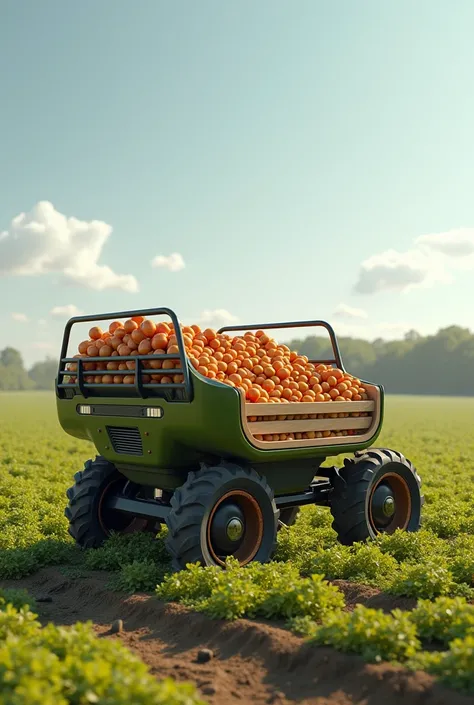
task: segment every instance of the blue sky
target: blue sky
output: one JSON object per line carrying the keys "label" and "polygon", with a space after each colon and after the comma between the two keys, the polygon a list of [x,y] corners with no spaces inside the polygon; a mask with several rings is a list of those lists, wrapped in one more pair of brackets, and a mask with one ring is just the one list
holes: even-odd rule
{"label": "blue sky", "polygon": [[[313,0],[163,3],[159,0],[82,2],[4,0],[0,12],[0,122],[1,146],[0,197],[0,348],[11,344],[20,349],[28,363],[56,352],[66,318],[51,313],[57,306],[92,313],[160,305],[173,306],[184,321],[239,319],[241,323],[322,317],[331,321],[339,334],[352,333],[367,338],[400,336],[411,326],[427,334],[453,322],[474,329],[474,312],[468,303],[474,296],[474,200],[473,195],[474,55],[472,51],[474,4],[469,0],[429,2],[351,0],[329,3]],[[151,265],[155,257],[167,258],[176,252],[186,265],[176,271]]]}

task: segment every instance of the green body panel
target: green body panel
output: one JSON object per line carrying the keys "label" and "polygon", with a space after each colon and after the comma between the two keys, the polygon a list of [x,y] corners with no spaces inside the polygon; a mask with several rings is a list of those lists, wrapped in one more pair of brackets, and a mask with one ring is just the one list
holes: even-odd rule
{"label": "green body panel", "polygon": [[[98,453],[113,463],[131,481],[164,489],[174,489],[184,482],[187,472],[207,458],[220,457],[251,464],[267,478],[275,493],[280,494],[303,491],[311,481],[316,469],[326,457],[354,452],[372,445],[380,433],[383,417],[383,391],[381,387],[381,410],[379,426],[370,442],[276,450],[261,450],[250,444],[243,431],[241,420],[241,396],[235,389],[201,376],[190,365],[194,394],[192,402],[171,402],[155,397],[145,399],[137,398],[83,397],[77,394],[71,399],[57,398],[58,419],[63,429],[72,436],[92,441]],[[77,404],[122,406],[161,407],[164,412],[162,418],[148,418],[78,415]],[[137,456],[119,454],[114,451],[108,437],[106,426],[134,427],[139,429],[143,444],[143,455]],[[314,461],[312,468],[309,459]]]}

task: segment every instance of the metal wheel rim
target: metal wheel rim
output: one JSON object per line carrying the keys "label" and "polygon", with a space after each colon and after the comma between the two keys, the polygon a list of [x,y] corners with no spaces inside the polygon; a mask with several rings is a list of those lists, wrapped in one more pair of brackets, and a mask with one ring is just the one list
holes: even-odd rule
{"label": "metal wheel rim", "polygon": [[[370,524],[375,533],[393,533],[398,529],[405,530],[409,524],[412,506],[411,495],[407,481],[397,473],[385,473],[374,485],[371,491],[368,502],[368,511]],[[387,484],[390,488],[395,507],[392,520],[388,522],[386,526],[378,527],[374,518],[373,505],[374,496],[376,492],[383,484]]]}
{"label": "metal wheel rim", "polygon": [[243,490],[232,490],[221,496],[212,509],[207,524],[206,536],[208,549],[212,558],[218,565],[225,566],[225,562],[218,554],[215,549],[211,536],[211,529],[213,520],[218,510],[226,501],[231,500],[240,507],[245,518],[244,531],[243,539],[234,553],[229,554],[238,560],[241,566],[247,565],[254,559],[262,543],[263,535],[263,513],[257,501],[250,493]]}

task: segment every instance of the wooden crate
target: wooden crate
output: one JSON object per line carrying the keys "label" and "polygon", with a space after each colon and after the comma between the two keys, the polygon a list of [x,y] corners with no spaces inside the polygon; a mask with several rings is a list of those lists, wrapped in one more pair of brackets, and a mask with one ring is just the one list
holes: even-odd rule
{"label": "wooden crate", "polygon": [[[264,449],[277,449],[358,443],[367,441],[374,435],[380,419],[380,395],[377,387],[365,384],[369,399],[364,401],[291,403],[281,404],[263,403],[242,403],[242,422],[244,431],[252,445]],[[276,440],[264,440],[254,437],[279,434],[313,433],[317,434],[331,431],[337,435],[311,438]],[[342,431],[355,431],[357,435],[343,435]]]}

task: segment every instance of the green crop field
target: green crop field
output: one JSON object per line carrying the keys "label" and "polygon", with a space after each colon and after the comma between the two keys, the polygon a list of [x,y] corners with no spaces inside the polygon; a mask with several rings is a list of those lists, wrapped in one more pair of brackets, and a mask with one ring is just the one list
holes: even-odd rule
{"label": "green crop field", "polygon": [[[390,397],[386,400],[386,421],[377,446],[397,448],[413,462],[422,478],[425,497],[422,528],[418,533],[389,535],[369,544],[347,548],[337,544],[328,509],[312,507],[303,509],[294,527],[280,530],[277,551],[271,564],[242,569],[230,564],[227,571],[196,567],[179,576],[168,574],[169,564],[162,540],[166,528],[155,538],[146,534],[111,538],[103,548],[82,553],[71,543],[64,514],[65,492],[74,474],[94,452],[92,445],[68,437],[57,424],[54,395],[39,393],[0,394],[0,579],[20,579],[46,565],[60,565],[74,571],[97,569],[109,571],[112,585],[121,590],[144,590],[157,594],[161,599],[182,602],[215,618],[264,617],[286,622],[287,626],[315,643],[361,654],[367,661],[392,661],[433,673],[450,687],[474,694],[474,480],[474,399]],[[140,662],[111,642],[105,645],[76,625],[76,637],[41,629],[38,623],[17,609],[22,602],[21,596],[0,597],[0,683],[11,663],[21,664],[15,678],[32,691],[29,699],[4,702],[41,702],[34,699],[35,678],[43,678],[51,692],[50,699],[42,696],[42,704],[77,702],[64,693],[65,683],[77,679],[79,688],[102,689],[111,702],[146,702],[167,703],[200,703],[191,686],[190,692],[170,682],[159,683],[142,671]],[[362,583],[382,591],[394,599],[413,598],[413,609],[381,612],[361,606],[347,611],[338,580]],[[104,659],[103,673],[73,669],[71,653]],[[36,675],[20,655],[27,644],[39,651]],[[114,680],[114,673],[123,666],[121,685]],[[54,677],[49,673],[54,660]],[[12,600],[17,607],[5,607]]]}

